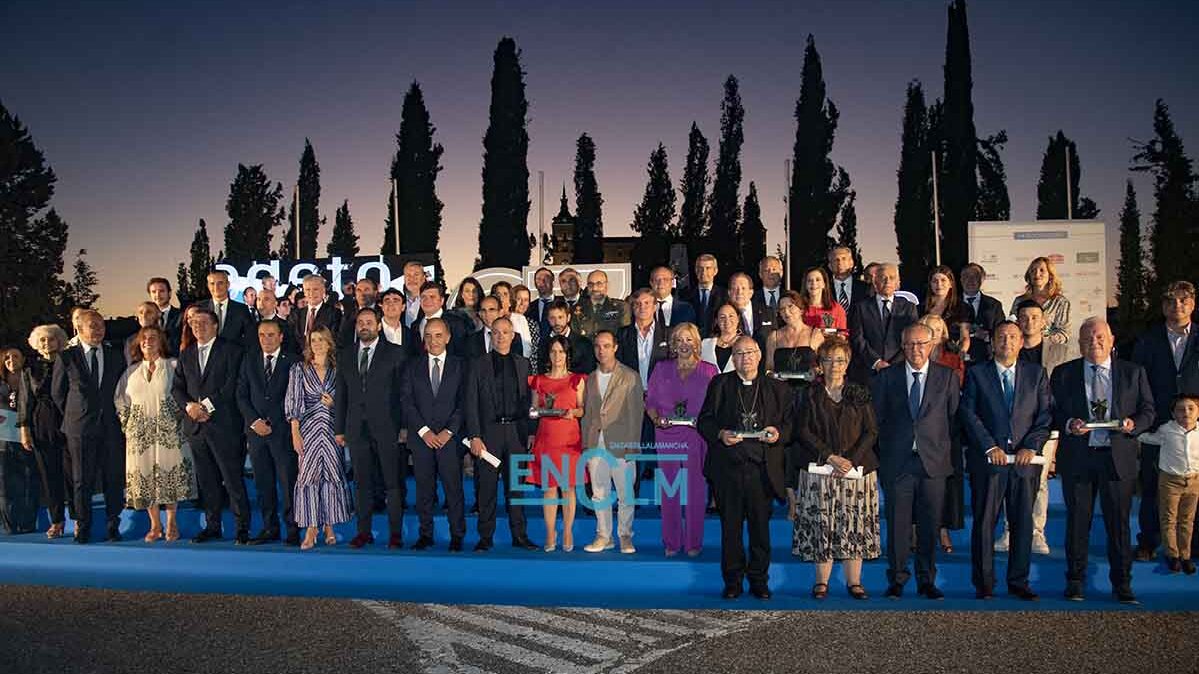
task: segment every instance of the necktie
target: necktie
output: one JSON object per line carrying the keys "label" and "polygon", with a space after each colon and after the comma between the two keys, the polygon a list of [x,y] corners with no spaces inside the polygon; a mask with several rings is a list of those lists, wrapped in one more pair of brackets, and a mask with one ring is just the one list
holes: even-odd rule
{"label": "necktie", "polygon": [[310,307],[307,311],[307,317],[304,336],[308,336],[312,330],[314,325],[316,310]]}
{"label": "necktie", "polygon": [[98,389],[100,386],[100,375],[98,355],[99,349],[98,347],[93,347],[90,351],[89,357],[90,361],[90,370]]}
{"label": "necktie", "polygon": [[204,345],[199,347],[198,356],[199,367],[201,375],[205,374],[208,351],[211,345]]}
{"label": "necktie", "polygon": [[885,324],[890,322],[891,316],[890,299],[882,299],[883,306],[882,313],[882,317]]}
{"label": "necktie", "polygon": [[274,369],[274,355],[268,355],[266,358],[266,362],[265,371],[266,379],[269,383],[273,375]]}
{"label": "necktie", "polygon": [[747,312],[743,310],[742,315],[742,321],[744,328],[744,334],[749,335],[753,335],[752,325]]}
{"label": "necktie", "polygon": [[657,300],[657,320],[661,325],[666,326],[667,323],[664,314],[664,300]]}
{"label": "necktie", "polygon": [[169,310],[169,308],[160,314],[160,328],[165,331],[167,322],[167,318]]}
{"label": "necktie", "polygon": [[[1092,407],[1092,421],[1103,421],[1109,419],[1113,416],[1108,399],[1107,369],[1098,365],[1092,365],[1092,401],[1105,401],[1104,414],[1101,416],[1096,414]],[[1106,446],[1109,442],[1109,432],[1105,429],[1095,429],[1090,432],[1090,446]]]}
{"label": "necktie", "polygon": [[846,290],[846,286],[848,283],[848,281],[844,281],[839,284],[838,297],[838,302],[844,309],[849,304],[847,295]]}
{"label": "necktie", "polygon": [[491,342],[491,329],[487,328],[484,332],[484,353],[490,353],[492,349]]}
{"label": "necktie", "polygon": [[979,309],[978,304],[979,296],[975,296],[967,299],[972,309],[977,320],[978,311]]}
{"label": "necktie", "polygon": [[908,398],[908,404],[911,417],[914,421],[918,418],[921,400],[921,387],[920,378],[923,373],[914,371],[912,374],[913,379]]}
{"label": "necktie", "polygon": [[769,291],[768,305],[772,310],[777,308],[777,301],[776,290]]}
{"label": "necktie", "polygon": [[366,347],[361,350],[359,366],[360,375],[363,381],[363,386],[365,390],[365,384],[369,363],[370,347]]}
{"label": "necktie", "polygon": [[225,302],[217,302],[218,328],[218,333],[223,329],[225,322]]}
{"label": "necktie", "polygon": [[708,288],[699,288],[699,301],[700,305],[704,308],[704,312],[708,310]]}
{"label": "necktie", "polygon": [[1014,404],[1014,387],[1012,370],[1008,369],[1003,372],[1002,380],[1003,394],[1006,407],[1010,414]]}
{"label": "necktie", "polygon": [[440,358],[434,356],[431,377],[431,386],[434,396],[437,396],[441,381],[441,375]]}

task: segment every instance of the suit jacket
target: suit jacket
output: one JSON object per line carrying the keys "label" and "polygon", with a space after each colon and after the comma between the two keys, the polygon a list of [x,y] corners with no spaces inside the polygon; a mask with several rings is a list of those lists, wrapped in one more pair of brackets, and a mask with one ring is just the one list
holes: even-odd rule
{"label": "suit jacket", "polygon": [[62,417],[60,430],[66,436],[77,439],[84,437],[120,437],[121,431],[114,400],[117,384],[126,369],[125,358],[119,349],[104,342],[97,357],[102,360],[102,381],[96,382],[84,357],[84,349],[80,344],[66,348],[55,361],[51,377],[51,394],[55,405]]}
{"label": "suit jacket", "polygon": [[1075,436],[1066,429],[1068,421],[1073,418],[1087,420],[1090,414],[1084,371],[1085,360],[1080,357],[1055,368],[1050,381],[1054,404],[1053,427],[1061,432],[1056,458],[1056,470],[1061,475],[1083,476],[1091,469],[1105,470],[1122,480],[1135,478],[1138,472],[1138,443],[1134,438],[1138,434],[1149,430],[1155,418],[1154,398],[1144,368],[1134,363],[1113,358],[1112,365],[1109,417],[1114,420],[1131,418],[1135,424],[1131,434],[1114,431],[1110,433],[1111,451],[1091,449],[1089,445],[1089,435]]}
{"label": "suit jacket", "polygon": [[[1048,377],[1043,368],[1032,363],[1018,362],[1015,367],[1015,396],[1010,414],[1004,400],[1002,383],[993,359],[970,368],[966,374],[959,415],[968,439],[966,455],[968,469],[971,473],[980,474],[1004,468],[991,465],[986,456],[987,450],[995,446],[1012,455],[1019,449],[1029,449],[1039,454],[1048,436],[1052,419]],[[1026,476],[1035,476],[1043,467],[1031,465],[1017,470]]]}
{"label": "suit jacket", "polygon": [[1172,419],[1171,408],[1173,397],[1182,392],[1199,394],[1199,325],[1192,324],[1180,367],[1175,366],[1165,324],[1159,323],[1140,336],[1134,345],[1132,361],[1142,366],[1146,372],[1157,411],[1153,428]]}
{"label": "suit jacket", "polygon": [[616,457],[622,458],[627,454],[640,452],[642,426],[645,408],[644,401],[644,392],[638,372],[618,362],[604,396],[600,395],[597,370],[586,378],[584,393],[584,415],[582,419],[582,437],[584,450],[599,447],[599,433],[603,430],[605,450]]}
{"label": "suit jacket", "polygon": [[[450,354],[460,357],[466,357],[468,350],[468,338],[473,330],[473,326],[469,326],[465,318],[460,314],[443,309],[439,317],[445,321],[450,331],[450,342],[447,349]],[[414,336],[417,350],[421,353],[425,352],[423,340],[423,334],[424,324],[426,320],[423,314],[412,323],[411,332]]]}
{"label": "suit jacket", "polygon": [[208,422],[197,423],[184,413],[183,420],[183,431],[188,437],[203,434],[208,438],[223,442],[240,444],[242,435],[242,421],[237,399],[237,389],[243,356],[243,349],[233,341],[218,337],[212,343],[203,374],[200,373],[198,344],[191,345],[180,354],[177,362],[172,394],[180,410],[185,411],[188,403],[201,402],[207,397],[215,408]]}
{"label": "suit jacket", "polygon": [[[778,327],[775,319],[774,312],[770,312],[766,306],[755,296],[751,302],[753,325],[750,335],[757,341],[764,354],[766,339],[771,331]],[[740,328],[745,331],[744,319],[738,311]]]}
{"label": "suit jacket", "polygon": [[[771,321],[776,328],[779,324],[776,315],[777,309],[772,309],[767,305],[765,288],[759,286],[755,288],[753,296],[753,301],[762,305],[767,316],[767,320]],[[782,284],[776,290],[776,303],[782,299],[782,296],[786,289]]]}
{"label": "suit jacket", "polygon": [[913,419],[908,406],[909,392],[906,379],[906,367],[902,362],[884,369],[872,381],[872,395],[879,432],[880,476],[886,484],[895,478],[911,453],[914,442],[923,468],[929,477],[946,477],[954,473],[952,457],[953,446],[952,439],[953,426],[959,405],[960,387],[957,373],[952,369],[931,361],[923,387],[920,408],[917,417]]}
{"label": "suit jacket", "polygon": [[714,284],[709,293],[708,302],[705,306],[701,301],[698,285],[690,286],[679,295],[695,308],[697,326],[700,330],[701,338],[709,336],[712,329],[717,308],[727,302],[727,291],[721,286]]}
{"label": "suit jacket", "polygon": [[531,299],[529,307],[525,313],[526,317],[530,323],[539,323],[540,329],[540,334],[545,335],[549,333],[548,318],[546,315],[549,305],[555,300],[562,299],[561,296],[555,295],[544,302],[545,311],[542,308],[542,300],[535,297]]}
{"label": "suit jacket", "polygon": [[167,346],[168,354],[172,357],[177,357],[181,340],[183,324],[182,325],[183,308],[177,308],[171,305],[164,313],[165,317],[165,324],[164,329],[167,339]]}
{"label": "suit jacket", "polygon": [[[639,375],[639,362],[638,339],[639,331],[635,323],[621,329],[617,335],[617,357],[619,361]],[[658,362],[669,357],[668,333],[666,328],[655,320],[653,339],[653,345],[650,355],[650,362],[647,372],[647,379]]]}
{"label": "suit jacket", "polygon": [[[491,356],[487,355],[476,358],[471,362],[463,395],[463,404],[466,438],[482,438],[486,444],[491,442],[492,432],[496,429],[495,420],[498,416],[498,387]],[[530,426],[527,411],[532,406],[528,383],[530,372],[529,361],[513,349],[512,354],[517,381],[517,388],[520,399],[517,405],[516,429],[518,438],[528,438]]]}
{"label": "suit jacket", "polygon": [[[312,329],[325,328],[329,329],[336,341],[342,338],[339,330],[342,316],[339,310],[337,301],[328,296],[316,311]],[[289,315],[288,322],[291,328],[292,338],[301,349],[306,345],[305,336],[305,329],[311,308],[305,307],[304,309],[292,311]],[[339,346],[348,346],[339,342]]]}
{"label": "suit jacket", "polygon": [[[218,336],[243,348],[252,348],[257,345],[257,337],[255,333],[255,323],[247,307],[240,302],[231,299],[226,302],[226,307],[224,323],[219,326]],[[200,302],[198,306],[216,312],[214,302],[211,298]]]}
{"label": "suit jacket", "polygon": [[[485,332],[489,329],[485,328],[475,332],[466,337],[464,352],[465,354],[464,358],[468,362],[486,353]],[[523,339],[519,333],[513,333],[512,353],[523,353]]]}
{"label": "suit jacket", "polygon": [[694,306],[676,295],[671,302],[671,315],[667,327],[671,328],[684,322],[696,323],[698,319]]}
{"label": "suit jacket", "polygon": [[854,302],[848,316],[848,321],[852,358],[849,374],[851,378],[861,383],[870,383],[873,364],[879,359],[895,365],[903,361],[902,334],[904,329],[917,320],[917,307],[902,297],[893,296],[890,321],[884,324],[878,303],[873,296],[870,301]]}
{"label": "suit jacket", "polygon": [[[343,347],[353,343],[356,339],[356,313],[358,308],[356,303],[352,297],[336,303],[339,315],[339,325],[338,332],[334,334],[338,344]],[[375,305],[381,314],[382,309],[377,305]]]}
{"label": "suit jacket", "polygon": [[733,446],[727,446],[718,439],[720,431],[741,428],[738,397],[741,384],[738,372],[729,372],[716,375],[709,384],[697,422],[697,429],[709,447],[704,466],[704,475],[717,484],[736,466],[745,462],[746,443],[752,443],[762,451],[767,476],[776,497],[783,498],[785,494],[786,448],[793,438],[793,394],[789,384],[759,375],[756,380],[761,388],[759,401],[762,427],[773,425],[779,429],[780,437],[775,443],[769,444],[754,440],[745,440]]}
{"label": "suit jacket", "polygon": [[[590,339],[576,332],[572,329],[567,340],[571,343],[572,355],[569,370],[574,373],[587,374],[591,373],[596,367],[593,344]],[[552,336],[547,327],[547,332],[542,332],[538,349],[538,362],[542,369],[548,369],[548,358],[549,340]]]}
{"label": "suit jacket", "polygon": [[[995,327],[1006,318],[1001,304],[997,299],[980,292],[978,302],[979,308],[976,312],[967,300],[963,297],[960,302],[969,322],[988,333],[993,333]],[[991,342],[980,339],[973,339],[971,343],[970,354],[975,362],[981,362],[992,358]]]}
{"label": "suit jacket", "polygon": [[[408,437],[415,440],[420,438],[419,430],[426,427],[435,434],[448,429],[452,436],[452,443],[460,442],[464,423],[463,396],[466,383],[466,360],[450,355],[447,350],[444,355],[440,385],[435,395],[432,389],[429,367],[429,357],[425,355],[409,359],[401,383],[401,397],[404,408],[404,422],[408,431]],[[462,450],[459,445],[454,451]]]}
{"label": "suit jacket", "polygon": [[269,381],[266,379],[265,358],[261,350],[248,351],[244,353],[236,390],[237,403],[244,423],[244,432],[249,439],[260,437],[249,427],[254,421],[261,418],[271,424],[272,436],[290,437],[290,425],[284,413],[284,406],[291,367],[299,360],[285,349],[281,349],[273,365],[273,373]]}
{"label": "suit jacket", "polygon": [[334,411],[334,433],[344,435],[351,444],[365,441],[364,429],[379,446],[397,443],[403,420],[402,381],[408,355],[403,349],[380,338],[375,343],[375,350],[364,380],[358,369],[358,344],[349,345],[339,354]]}
{"label": "suit jacket", "polygon": [[[848,313],[852,306],[867,298],[872,297],[871,292],[870,285],[856,276],[851,275],[850,280],[850,293],[849,302],[842,307]],[[840,302],[837,292],[837,281],[833,279],[830,289],[833,301]],[[829,278],[832,279],[832,275],[829,271]]]}

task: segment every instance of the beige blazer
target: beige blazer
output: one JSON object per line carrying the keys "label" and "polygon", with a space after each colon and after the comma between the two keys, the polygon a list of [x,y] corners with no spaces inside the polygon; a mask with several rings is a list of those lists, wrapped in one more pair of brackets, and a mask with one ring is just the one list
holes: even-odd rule
{"label": "beige blazer", "polygon": [[590,373],[586,380],[584,394],[584,412],[581,429],[584,451],[598,447],[600,431],[603,431],[605,449],[615,457],[622,458],[627,454],[640,452],[642,422],[644,414],[644,393],[638,372],[618,362],[608,386],[605,396],[601,399],[598,380],[599,370]]}

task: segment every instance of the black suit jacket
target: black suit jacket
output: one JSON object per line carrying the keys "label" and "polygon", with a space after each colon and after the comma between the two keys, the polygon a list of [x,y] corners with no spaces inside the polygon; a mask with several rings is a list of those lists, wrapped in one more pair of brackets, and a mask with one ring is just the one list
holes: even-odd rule
{"label": "black suit jacket", "polygon": [[[1002,305],[998,300],[981,292],[978,300],[979,308],[976,312],[970,303],[963,297],[960,303],[969,322],[978,328],[991,334],[999,323],[1006,319]],[[982,339],[971,339],[970,355],[975,362],[981,362],[992,357],[991,343]]]}
{"label": "black suit jacket", "polygon": [[[772,309],[767,305],[765,289],[760,286],[755,288],[752,298],[754,303],[762,305],[766,320],[770,321],[775,327],[778,327],[777,316],[776,317],[777,308]],[[786,289],[781,285],[776,290],[776,303],[782,299],[782,296]]]}
{"label": "black suit jacket", "polygon": [[167,339],[167,348],[170,356],[177,357],[181,340],[183,324],[182,325],[183,308],[177,308],[170,306],[165,312],[165,325],[164,329]]}
{"label": "black suit jacket", "polygon": [[233,341],[218,337],[212,344],[204,372],[200,374],[198,344],[191,345],[180,354],[177,362],[172,394],[179,408],[184,411],[188,403],[209,399],[215,409],[208,422],[196,423],[185,413],[183,417],[183,432],[188,436],[204,434],[207,438],[224,442],[239,443],[242,435],[242,421],[237,399],[237,389],[244,350]]}
{"label": "black suit jacket", "polygon": [[[316,312],[313,324],[313,329],[328,328],[331,332],[335,340],[341,340],[342,336],[339,331],[342,316],[337,303],[334,299],[327,297]],[[302,349],[306,344],[304,332],[311,308],[306,308],[289,313],[288,322],[291,327],[293,341]],[[338,342],[339,347],[349,346]]]}
{"label": "black suit jacket", "polygon": [[547,299],[542,310],[541,298],[532,298],[529,307],[525,313],[526,317],[531,324],[535,322],[540,323],[541,335],[549,334],[548,319],[546,312],[554,300],[562,299],[561,296],[554,296]]}
{"label": "black suit jacket", "polygon": [[297,362],[297,358],[282,348],[275,362],[271,379],[267,382],[265,368],[265,358],[261,350],[245,351],[239,376],[236,396],[246,435],[251,439],[259,437],[249,426],[258,418],[266,420],[272,427],[272,436],[283,434],[290,438],[290,426],[285,416],[284,405],[291,367]]}
{"label": "black suit jacket", "polygon": [[762,427],[773,425],[779,429],[780,437],[775,443],[769,444],[755,440],[745,440],[733,446],[727,446],[718,439],[720,431],[737,429],[741,427],[738,397],[742,385],[738,374],[734,371],[717,375],[710,381],[697,422],[697,429],[709,446],[704,466],[704,475],[719,485],[722,476],[729,474],[734,467],[744,462],[744,443],[760,444],[764,457],[768,479],[776,497],[781,498],[785,495],[786,447],[791,441],[793,433],[793,394],[789,384],[762,376],[756,377],[760,387],[760,406]]}
{"label": "black suit jacket", "polygon": [[[469,348],[467,343],[473,327],[468,325],[467,321],[462,315],[444,309],[440,317],[446,322],[450,332],[450,342],[447,349],[450,354],[460,357],[465,357]],[[423,314],[412,323],[411,332],[416,341],[418,351],[424,354],[423,333],[424,324],[426,320]]]}
{"label": "black suit jacket", "polygon": [[[617,360],[636,372],[640,373],[639,364],[638,335],[640,334],[635,322],[620,329],[617,335]],[[668,338],[668,330],[655,320],[653,339],[653,345],[650,356],[650,363],[647,372],[651,373],[658,362],[669,357]]]}
{"label": "black suit jacket", "polygon": [[358,370],[358,344],[352,344],[341,350],[338,363],[334,415],[334,430],[336,435],[344,435],[351,444],[364,441],[364,428],[381,447],[396,443],[403,420],[402,380],[408,355],[402,348],[391,344],[384,339],[377,339],[365,381]]}
{"label": "black suit jacket", "polygon": [[1165,324],[1160,322],[1147,330],[1135,343],[1131,360],[1145,369],[1155,404],[1156,416],[1153,428],[1172,419],[1171,406],[1174,396],[1182,392],[1199,394],[1199,326],[1193,323],[1180,367],[1175,366]]}
{"label": "black suit jacket", "polygon": [[[218,337],[222,338],[244,348],[253,348],[257,343],[256,324],[247,307],[242,303],[231,299],[226,302],[225,321],[219,328]],[[200,301],[199,306],[216,312],[214,303],[212,299]]]}
{"label": "black suit jacket", "polygon": [[917,307],[902,297],[893,296],[890,321],[884,324],[878,303],[873,296],[868,301],[854,302],[848,316],[848,324],[852,354],[850,376],[857,382],[870,383],[872,367],[876,360],[883,360],[894,365],[903,361],[902,334],[904,329],[917,320]]}
{"label": "black suit jacket", "polygon": [[[1012,455],[1019,449],[1028,449],[1039,453],[1048,436],[1052,419],[1048,378],[1041,366],[1026,362],[1016,363],[1015,392],[1012,412],[1008,411],[1003,395],[1002,383],[993,360],[988,360],[970,368],[966,375],[959,415],[969,440],[966,454],[968,471],[982,475],[989,471],[1006,469],[989,464],[986,453],[991,447],[998,447]],[[1034,476],[1041,470],[1041,466],[1031,465],[1017,470],[1028,476]]]}
{"label": "black suit jacket", "polygon": [[[410,441],[420,439],[419,430],[426,426],[435,434],[448,429],[452,435],[451,444],[460,443],[464,424],[463,395],[466,383],[466,361],[447,352],[443,354],[441,381],[437,393],[433,393],[429,374],[429,357],[425,355],[409,359],[402,380],[401,397],[404,408],[404,421]],[[456,449],[461,450],[460,444]]]}
{"label": "black suit jacket", "polygon": [[[463,405],[466,439],[481,438],[486,443],[496,442],[492,438],[498,428],[494,421],[498,417],[497,384],[491,356],[476,357],[469,365],[463,397]],[[532,406],[528,382],[530,371],[529,361],[513,349],[512,354],[517,381],[517,388],[520,399],[517,405],[518,415],[515,422],[518,438],[528,438],[530,425],[526,411]]]}
{"label": "black suit jacket", "polygon": [[926,382],[923,386],[919,413],[914,420],[908,406],[909,392],[906,379],[906,366],[901,362],[884,369],[872,381],[872,395],[879,432],[880,477],[886,483],[894,479],[911,453],[914,441],[925,472],[931,477],[947,477],[954,472],[952,457],[953,447],[952,434],[960,397],[960,384],[955,370],[930,361]]}
{"label": "black suit jacket", "polygon": [[114,400],[117,383],[127,368],[125,358],[119,349],[104,342],[97,357],[103,359],[102,380],[97,384],[84,357],[84,349],[80,344],[66,348],[55,361],[52,373],[51,392],[54,403],[62,417],[60,432],[71,438],[92,437],[114,438],[120,436],[121,431]]}
{"label": "black suit jacket", "polygon": [[[757,341],[764,354],[766,340],[770,332],[778,327],[774,315],[756,296],[751,300],[753,326],[750,335]],[[745,329],[744,319],[738,310],[738,321],[743,333]]]}
{"label": "black suit jacket", "polygon": [[709,336],[714,323],[714,319],[717,308],[727,302],[727,291],[721,286],[714,284],[709,294],[708,302],[705,306],[701,301],[698,285],[694,285],[686,289],[680,294],[681,298],[691,304],[695,311],[697,325],[701,334],[701,338]]}
{"label": "black suit jacket", "polygon": [[1067,422],[1073,418],[1087,420],[1090,414],[1084,371],[1085,359],[1077,358],[1056,367],[1051,377],[1051,390],[1054,401],[1053,427],[1061,432],[1056,458],[1056,470],[1061,475],[1083,476],[1093,469],[1106,471],[1122,480],[1135,478],[1138,472],[1138,442],[1134,439],[1137,434],[1148,431],[1155,418],[1154,400],[1144,368],[1134,363],[1113,358],[1109,415],[1112,420],[1131,418],[1135,424],[1131,435],[1114,430],[1110,434],[1111,450],[1089,448],[1089,435],[1075,436],[1067,430]]}
{"label": "black suit jacket", "polygon": [[684,322],[696,323],[697,319],[697,315],[695,307],[685,300],[675,295],[671,304],[671,315],[667,327],[671,328]]}

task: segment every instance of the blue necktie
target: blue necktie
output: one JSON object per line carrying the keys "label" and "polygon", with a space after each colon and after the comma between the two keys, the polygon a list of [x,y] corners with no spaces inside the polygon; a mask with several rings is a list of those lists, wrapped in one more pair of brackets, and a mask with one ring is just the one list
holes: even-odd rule
{"label": "blue necktie", "polygon": [[1013,375],[1011,370],[1005,370],[1003,373],[1002,382],[1004,399],[1007,410],[1010,414],[1014,405],[1014,388],[1012,379]]}
{"label": "blue necktie", "polygon": [[918,419],[921,400],[921,387],[920,378],[923,373],[914,371],[912,374],[913,380],[909,393],[908,400],[909,410],[913,421]]}
{"label": "blue necktie", "polygon": [[700,291],[701,297],[701,302],[702,308],[706,311],[708,303],[708,289],[702,287]]}

